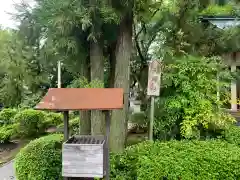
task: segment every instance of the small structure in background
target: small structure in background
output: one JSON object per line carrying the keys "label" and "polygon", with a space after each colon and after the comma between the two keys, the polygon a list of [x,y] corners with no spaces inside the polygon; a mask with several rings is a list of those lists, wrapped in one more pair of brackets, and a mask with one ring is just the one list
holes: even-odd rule
{"label": "small structure in background", "polygon": [[[50,110],[59,111],[63,112],[64,116],[64,138],[65,142],[63,145],[63,150],[62,155],[63,159],[62,174],[66,180],[70,177],[95,178],[101,178],[105,177],[106,180],[110,179],[109,147],[110,119],[110,115],[109,110],[119,109],[123,109],[123,89],[119,88],[106,88],[108,89],[100,88],[53,88],[55,89],[50,89],[46,95],[40,103],[36,107],[36,109],[43,110]],[[106,122],[106,136],[74,136],[69,139],[69,110],[102,110],[105,112]]]}
{"label": "small structure in background", "polygon": [[[222,16],[217,15],[213,16],[214,15],[204,15],[200,17],[199,18],[203,24],[207,27],[212,24],[223,31],[234,27],[239,27],[240,23],[240,18],[238,17],[220,15]],[[240,110],[240,106],[237,102],[240,97],[240,82],[237,78],[237,80],[232,80],[231,85],[231,100],[230,105],[226,111],[231,113],[236,119],[239,123],[240,119],[239,110]],[[231,69],[231,72],[235,73],[240,66],[240,55],[239,51],[233,51],[230,49],[228,53],[224,53],[222,56],[225,64],[229,66],[229,69]],[[217,89],[217,93],[220,94],[219,89]]]}

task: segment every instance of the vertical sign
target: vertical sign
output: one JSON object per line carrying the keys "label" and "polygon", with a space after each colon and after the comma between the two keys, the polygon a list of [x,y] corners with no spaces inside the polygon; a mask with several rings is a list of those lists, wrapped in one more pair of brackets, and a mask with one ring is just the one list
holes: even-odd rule
{"label": "vertical sign", "polygon": [[152,61],[149,65],[148,82],[147,95],[152,96],[159,96],[160,92],[160,88],[161,72],[161,65],[159,61],[153,60],[155,61]]}
{"label": "vertical sign", "polygon": [[159,61],[154,60],[149,64],[149,68],[148,81],[147,95],[151,96],[151,106],[150,115],[149,132],[149,140],[153,141],[153,134],[154,116],[154,105],[155,100],[154,97],[160,95],[161,77],[161,65]]}

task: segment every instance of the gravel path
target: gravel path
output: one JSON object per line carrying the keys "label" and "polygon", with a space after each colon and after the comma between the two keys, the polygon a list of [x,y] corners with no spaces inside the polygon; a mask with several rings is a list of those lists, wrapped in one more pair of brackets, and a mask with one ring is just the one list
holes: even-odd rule
{"label": "gravel path", "polygon": [[10,162],[1,167],[0,168],[0,180],[15,180],[14,175],[15,173],[14,172],[13,161]]}

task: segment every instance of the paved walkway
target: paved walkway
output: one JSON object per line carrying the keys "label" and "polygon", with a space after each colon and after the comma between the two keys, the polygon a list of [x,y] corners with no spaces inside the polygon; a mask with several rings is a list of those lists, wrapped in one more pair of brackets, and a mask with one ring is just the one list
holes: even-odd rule
{"label": "paved walkway", "polygon": [[13,161],[10,162],[1,167],[0,168],[0,180],[15,180],[14,175],[15,173],[14,172]]}

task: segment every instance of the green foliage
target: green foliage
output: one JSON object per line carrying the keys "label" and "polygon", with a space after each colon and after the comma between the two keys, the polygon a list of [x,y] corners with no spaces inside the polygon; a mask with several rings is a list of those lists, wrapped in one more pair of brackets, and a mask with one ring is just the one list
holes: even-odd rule
{"label": "green foliage", "polygon": [[52,135],[46,136],[30,142],[26,147],[22,149],[15,159],[15,164],[16,176],[18,180],[41,180],[45,179],[52,180],[57,180],[55,179],[61,180],[62,178],[61,173],[61,169],[62,163],[61,158],[62,154],[61,151],[63,139],[63,135],[56,134]]}
{"label": "green foliage", "polygon": [[0,127],[1,125],[5,125],[12,124],[13,122],[13,120],[14,116],[19,112],[15,109],[13,109],[5,108],[7,109],[3,109],[0,113]]}
{"label": "green foliage", "polygon": [[22,101],[20,105],[18,106],[21,108],[35,108],[35,107],[37,104],[38,103],[41,101],[42,97],[42,95],[40,94],[29,94],[24,96]]}
{"label": "green foliage", "polygon": [[45,122],[49,125],[47,126],[57,126],[61,124],[62,124],[63,120],[63,115],[60,113],[55,113],[49,112],[51,113],[47,113],[46,116],[47,122]]}
{"label": "green foliage", "polygon": [[[22,55],[19,50],[20,46],[20,42],[18,41],[16,33],[13,31],[1,30],[0,28],[0,40],[1,48],[0,57],[1,75],[2,79],[0,85],[0,97],[1,103],[2,103],[7,107],[12,107],[17,105],[21,102],[24,91],[24,86],[28,80],[27,80],[29,76],[27,73],[27,71],[24,60],[21,55]],[[24,78],[25,82],[23,80]]]}
{"label": "green foliage", "polygon": [[224,132],[223,136],[226,141],[233,144],[240,145],[240,127],[236,126],[231,126],[229,129]]}
{"label": "green foliage", "polygon": [[144,112],[141,112],[137,113],[133,113],[130,118],[130,122],[133,123],[134,123],[134,125],[138,128],[146,129],[148,126],[148,121],[149,123],[148,117]]}
{"label": "green foliage", "polygon": [[45,132],[46,124],[45,125],[46,114],[43,112],[30,109],[27,109],[20,112],[15,116],[14,120],[17,124],[18,122],[18,132],[21,137],[36,137],[44,133]]}
{"label": "green foliage", "polygon": [[[79,117],[77,117],[73,119],[70,119],[69,123],[70,133],[73,134],[79,134],[79,131],[80,127],[79,129],[80,121]],[[62,123],[59,125],[58,126],[59,129],[63,129],[64,128],[64,124]]]}
{"label": "green foliage", "polygon": [[79,117],[79,111],[70,111],[69,114],[69,118],[71,119],[75,119],[73,118]]}
{"label": "green foliage", "polygon": [[239,34],[240,30],[238,26],[236,27],[231,27],[227,29],[226,29],[221,33],[221,37],[217,40],[217,42],[222,51],[228,53],[238,51],[240,48],[240,36]]}
{"label": "green foliage", "polygon": [[0,127],[0,144],[3,143],[9,142],[10,141],[12,137],[16,137],[17,135],[17,124],[12,124],[10,125],[5,125]]}
{"label": "green foliage", "polygon": [[236,14],[236,10],[233,5],[229,4],[223,6],[215,5],[210,5],[199,14],[203,15],[207,15],[212,16],[210,15],[215,16],[220,15],[225,16],[223,15],[227,16],[231,16],[231,15],[235,16]]}
{"label": "green foliage", "polygon": [[[38,91],[42,92],[48,81],[49,74],[47,74],[43,75],[38,61],[42,54],[34,54],[34,50],[38,49],[35,45],[33,49],[32,49],[24,43],[25,39],[24,40],[19,37],[19,31],[11,30],[4,30],[0,29],[0,42],[1,46],[0,57],[0,63],[1,71],[0,76],[2,79],[0,85],[0,97],[1,103],[3,103],[5,107],[17,107],[24,102],[25,105],[27,100],[31,101],[30,98],[33,94],[38,93]],[[28,103],[33,104],[34,101]]]}
{"label": "green foliage", "polygon": [[69,124],[73,134],[79,134],[80,126],[79,128],[80,122],[80,121],[79,117],[72,119]]}
{"label": "green foliage", "polygon": [[[166,64],[163,75],[163,84],[165,88],[156,106],[157,108],[156,119],[155,130],[167,128],[170,132],[178,128],[180,128],[181,135],[186,138],[200,138],[201,136],[205,137],[209,135],[208,132],[227,129],[235,120],[232,116],[224,112],[220,108],[229,98],[228,84],[232,78],[225,65],[221,61],[220,59],[214,58],[205,58],[190,56],[178,57],[173,63]],[[219,87],[221,95],[219,101],[217,98],[217,87]],[[219,77],[219,81],[217,81],[217,73]],[[177,124],[177,127],[173,126]]]}
{"label": "green foliage", "polygon": [[[155,103],[155,107],[154,126],[154,138],[156,139],[163,140],[180,139],[181,134],[180,131],[180,126],[179,121],[181,121],[180,112],[179,112],[176,110],[166,108],[165,105],[168,99],[168,97],[160,97]],[[148,109],[148,114],[150,113],[149,110],[151,109]]]}
{"label": "green foliage", "polygon": [[73,81],[69,86],[69,88],[102,88],[104,87],[104,83],[98,80],[94,80],[90,82],[84,77],[83,78],[79,78],[74,80]]}
{"label": "green foliage", "polygon": [[180,179],[188,180],[195,179],[238,179],[240,172],[238,169],[238,163],[240,159],[239,151],[239,147],[219,140],[215,141],[210,140],[206,141],[171,141],[166,143],[156,142],[152,143],[148,142],[143,143],[127,148],[124,153],[112,156],[111,163],[111,179],[120,180],[130,180],[163,179],[175,180]]}

